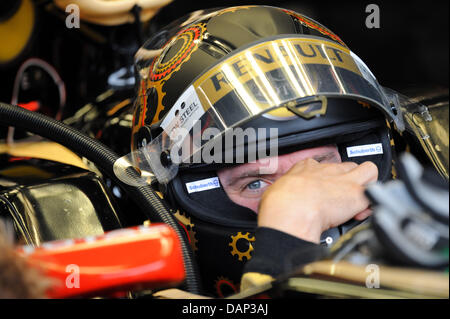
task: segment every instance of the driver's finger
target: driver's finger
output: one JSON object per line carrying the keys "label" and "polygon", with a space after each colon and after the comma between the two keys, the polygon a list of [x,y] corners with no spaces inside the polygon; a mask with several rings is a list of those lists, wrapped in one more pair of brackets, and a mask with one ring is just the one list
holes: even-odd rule
{"label": "driver's finger", "polygon": [[365,219],[371,215],[372,215],[372,209],[368,208],[363,211],[359,213],[354,216],[354,219],[360,221]]}
{"label": "driver's finger", "polygon": [[359,165],[345,174],[348,179],[349,177],[353,181],[361,185],[366,185],[373,182],[377,181],[378,177],[378,170],[377,166],[372,162],[368,161]]}

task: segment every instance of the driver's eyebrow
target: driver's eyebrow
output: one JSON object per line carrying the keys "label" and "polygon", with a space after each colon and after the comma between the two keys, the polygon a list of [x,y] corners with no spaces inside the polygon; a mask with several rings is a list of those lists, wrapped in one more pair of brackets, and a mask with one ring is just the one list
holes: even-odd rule
{"label": "driver's eyebrow", "polygon": [[[254,170],[245,171],[238,175],[234,177],[230,178],[230,181],[225,181],[224,185],[225,184],[228,186],[234,186],[242,179],[250,177],[260,177],[264,176],[266,177],[276,175],[274,174],[264,174],[260,172],[260,169],[252,169]],[[330,160],[337,159],[336,157],[336,153],[332,151],[324,154],[316,155],[312,157],[312,158],[318,162],[321,162],[326,160]]]}
{"label": "driver's eyebrow", "polygon": [[320,163],[321,162],[327,160],[331,160],[336,159],[337,161],[336,153],[332,151],[324,154],[317,155],[312,157],[313,159]]}

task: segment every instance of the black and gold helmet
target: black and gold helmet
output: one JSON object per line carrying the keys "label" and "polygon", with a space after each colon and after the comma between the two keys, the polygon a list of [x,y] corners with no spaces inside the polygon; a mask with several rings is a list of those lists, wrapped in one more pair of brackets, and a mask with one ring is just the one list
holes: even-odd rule
{"label": "black and gold helmet", "polygon": [[[137,53],[136,62],[139,83],[132,132],[132,152],[116,163],[116,175],[128,184],[155,183],[160,185],[166,199],[171,202],[178,218],[185,228],[195,251],[206,290],[221,297],[238,290],[243,264],[252,257],[256,216],[254,212],[231,201],[221,186],[216,173],[218,168],[274,155],[256,152],[250,145],[262,145],[265,150],[276,149],[278,155],[314,146],[337,144],[342,160],[360,163],[369,160],[378,165],[380,181],[390,178],[392,157],[390,125],[404,130],[401,111],[395,103],[395,93],[381,87],[372,73],[356,54],[352,52],[338,36],[319,23],[299,13],[275,7],[261,6],[243,6],[195,12],[169,25],[148,41]],[[244,156],[239,157],[234,147],[228,148],[223,141],[235,128],[255,130],[255,135],[242,141]],[[141,170],[141,180],[135,180],[126,175],[126,168],[130,163]],[[344,225],[328,231],[322,236],[337,239],[350,225]],[[214,132],[213,137],[202,139],[207,130]]]}

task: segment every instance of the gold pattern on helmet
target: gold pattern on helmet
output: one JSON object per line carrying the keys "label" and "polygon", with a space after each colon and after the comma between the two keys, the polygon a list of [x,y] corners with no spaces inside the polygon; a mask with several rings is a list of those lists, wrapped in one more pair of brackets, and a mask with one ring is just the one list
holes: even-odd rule
{"label": "gold pattern on helmet", "polygon": [[174,42],[183,41],[181,48],[167,61],[163,61],[168,53],[167,49],[153,61],[149,70],[149,82],[156,82],[162,80],[168,80],[173,72],[175,72],[179,70],[182,64],[188,60],[193,52],[198,48],[198,44],[203,35],[206,30],[205,24],[199,23],[200,24],[195,24],[179,32],[173,39],[168,42],[165,46],[170,48]]}
{"label": "gold pattern on helmet", "polygon": [[4,21],[0,22],[0,37],[2,44],[0,47],[0,65],[11,62],[17,58],[24,50],[29,42],[32,35],[35,22],[35,17],[34,8],[31,0],[22,0],[19,9],[11,17]]}
{"label": "gold pattern on helmet", "polygon": [[[145,80],[141,80],[140,90],[138,94],[137,102],[140,107],[136,109],[136,113],[134,115],[133,123],[137,123],[133,127],[132,134],[136,133],[139,129],[141,127],[148,124],[152,124],[160,120],[160,113],[165,110],[165,106],[163,104],[163,99],[166,94],[163,90],[163,86],[166,80],[153,82],[150,87]],[[149,116],[150,111],[154,111],[154,115]],[[156,101],[151,97],[156,96]]]}
{"label": "gold pattern on helmet", "polygon": [[371,107],[369,103],[362,101],[357,101],[358,103],[359,104],[366,108],[370,109]]}
{"label": "gold pattern on helmet", "polygon": [[190,245],[194,252],[198,250],[198,249],[197,245],[198,241],[196,237],[196,233],[194,230],[195,225],[192,222],[190,217],[183,213],[178,210],[177,210],[174,215],[176,217],[179,222],[183,224],[188,234]]}
{"label": "gold pattern on helmet", "polygon": [[[391,174],[391,178],[395,180],[396,178],[397,180],[397,171],[395,167],[395,161],[396,160],[392,159]],[[395,142],[394,137],[390,137],[390,145],[392,149],[393,153],[394,152],[395,146]],[[390,122],[386,119],[385,121],[387,126],[389,130],[391,130],[391,126]]]}
{"label": "gold pattern on helmet", "polygon": [[391,173],[392,179],[395,179],[393,180],[397,179],[397,172],[396,170],[394,161],[391,162],[393,162],[391,170]]}
{"label": "gold pattern on helmet", "polygon": [[[395,159],[392,159],[391,173],[391,177],[393,180],[397,179],[398,174],[397,173]],[[393,137],[391,137],[390,140],[390,145],[394,153],[395,145],[395,141]],[[407,148],[409,147],[407,144]]]}
{"label": "gold pattern on helmet", "polygon": [[[201,40],[206,30],[206,26],[202,22],[191,26],[181,31],[163,46],[169,50],[163,50],[162,54],[155,58],[149,68],[147,80],[141,83],[141,90],[139,93],[142,105],[142,109],[139,115],[139,125],[152,124],[160,120],[160,113],[167,107],[163,105],[163,98],[166,94],[164,91],[164,83],[176,72],[177,72],[184,63],[189,60],[193,52],[198,49],[199,40]],[[173,43],[182,41],[181,48],[169,59],[165,62],[165,58]],[[156,109],[152,118],[148,118],[147,109]],[[150,94],[154,94],[157,98],[156,100],[149,98]],[[155,105],[150,103],[155,101]]]}
{"label": "gold pattern on helmet", "polygon": [[[251,243],[255,241],[255,237],[250,237],[250,233],[248,232],[247,231],[244,235],[242,232],[238,232],[237,234],[233,236],[232,234],[231,239],[231,243],[229,243],[229,246],[232,247],[231,252],[232,255],[238,257],[239,261],[243,261],[244,256],[245,257],[247,261],[251,259],[251,254],[250,254],[254,249],[252,244]],[[242,239],[243,239],[245,240],[249,248],[245,251],[240,251],[237,246],[237,242]]]}

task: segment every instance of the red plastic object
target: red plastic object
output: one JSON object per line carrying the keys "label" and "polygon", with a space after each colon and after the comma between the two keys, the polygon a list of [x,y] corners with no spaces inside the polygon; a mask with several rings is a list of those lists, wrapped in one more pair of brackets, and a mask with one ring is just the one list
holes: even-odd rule
{"label": "red plastic object", "polygon": [[18,106],[19,106],[30,111],[38,111],[40,108],[40,103],[37,101],[30,101],[32,102],[24,103],[19,103]]}
{"label": "red plastic object", "polygon": [[164,224],[155,224],[151,226],[142,226],[112,231],[100,236],[81,239],[54,241],[45,243],[38,247],[23,246],[17,251],[26,257],[30,265],[42,269],[45,275],[53,279],[57,282],[48,292],[49,298],[65,298],[87,296],[101,296],[115,294],[126,291],[138,289],[173,286],[182,282],[185,276],[180,242],[175,233],[170,227]]}

